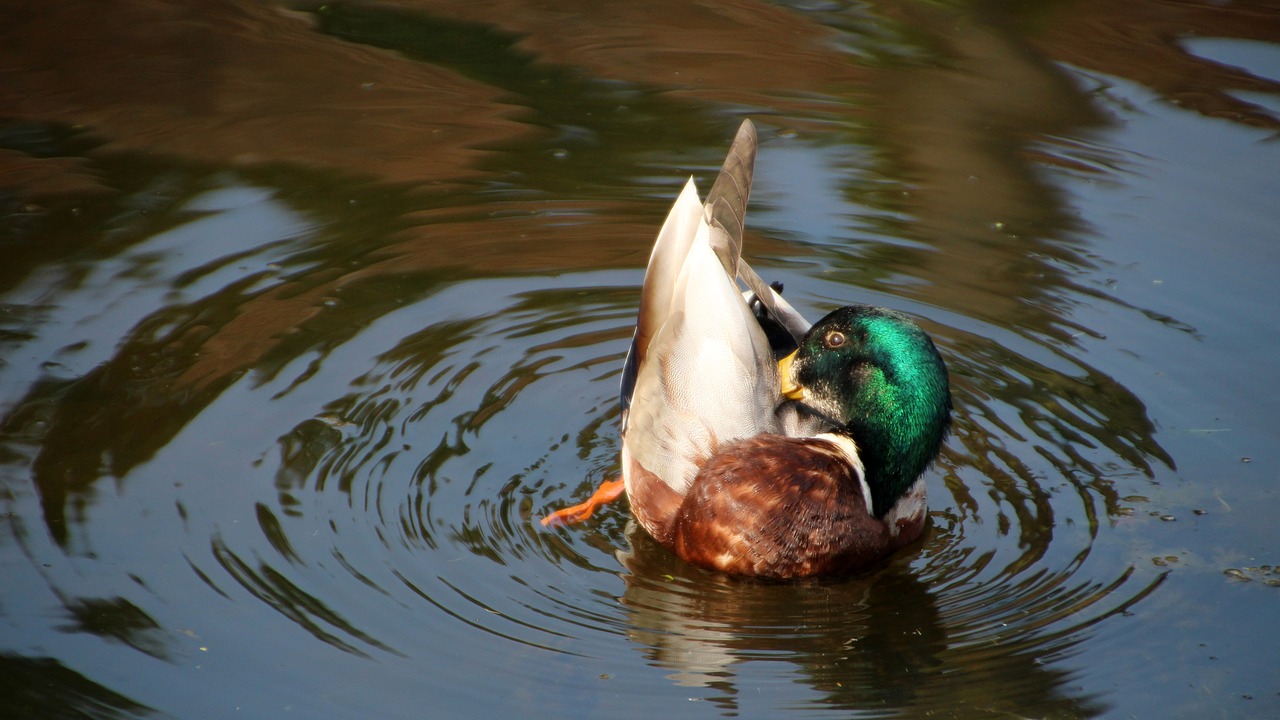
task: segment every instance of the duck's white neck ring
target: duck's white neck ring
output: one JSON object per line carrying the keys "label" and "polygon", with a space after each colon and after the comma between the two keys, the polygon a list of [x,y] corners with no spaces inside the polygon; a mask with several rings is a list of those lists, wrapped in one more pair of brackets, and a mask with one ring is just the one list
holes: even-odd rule
{"label": "duck's white neck ring", "polygon": [[871,491],[866,479],[866,472],[857,445],[853,439],[847,436],[830,432],[825,432],[814,436],[815,439],[824,440],[836,446],[847,461],[855,470],[864,499],[867,514],[873,514],[873,504]]}

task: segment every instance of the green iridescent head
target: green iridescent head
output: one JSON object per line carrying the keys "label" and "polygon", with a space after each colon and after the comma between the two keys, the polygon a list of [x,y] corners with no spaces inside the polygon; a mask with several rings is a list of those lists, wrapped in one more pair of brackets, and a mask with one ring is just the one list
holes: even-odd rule
{"label": "green iridescent head", "polygon": [[837,431],[852,438],[859,448],[873,500],[873,514],[881,518],[936,457],[949,428],[952,406],[946,366],[929,336],[910,318],[894,310],[855,304],[832,312],[812,327],[791,361],[790,378],[783,377],[784,393],[838,424]]}

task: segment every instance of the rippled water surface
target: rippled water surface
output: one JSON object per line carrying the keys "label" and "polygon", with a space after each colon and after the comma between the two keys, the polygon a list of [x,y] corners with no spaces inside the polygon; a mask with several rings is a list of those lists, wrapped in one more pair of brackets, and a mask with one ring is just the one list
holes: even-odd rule
{"label": "rippled water surface", "polygon": [[[1274,717],[1280,714],[1277,352],[1280,348],[1280,14],[1266,2],[859,3],[591,4],[393,2],[312,4],[10,1],[0,48],[0,716],[7,717],[957,717]],[[955,433],[928,479],[932,520],[925,539],[874,571],[840,579],[778,585],[730,579],[686,566],[633,527],[623,502],[578,527],[544,530],[536,520],[617,474],[617,386],[650,242],[685,177],[708,185],[742,116],[754,118],[762,137],[745,253],[811,319],[849,301],[888,305],[918,315],[948,359],[957,409]]]}

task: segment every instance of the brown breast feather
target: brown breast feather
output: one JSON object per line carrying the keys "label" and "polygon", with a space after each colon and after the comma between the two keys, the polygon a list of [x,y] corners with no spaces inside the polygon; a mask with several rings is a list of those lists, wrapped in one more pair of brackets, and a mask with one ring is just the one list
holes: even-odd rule
{"label": "brown breast feather", "polygon": [[880,559],[913,538],[893,537],[885,523],[869,515],[857,472],[832,444],[819,439],[763,435],[726,444],[702,467],[671,522],[670,539],[657,538],[689,562],[736,574],[783,578],[844,572]]}

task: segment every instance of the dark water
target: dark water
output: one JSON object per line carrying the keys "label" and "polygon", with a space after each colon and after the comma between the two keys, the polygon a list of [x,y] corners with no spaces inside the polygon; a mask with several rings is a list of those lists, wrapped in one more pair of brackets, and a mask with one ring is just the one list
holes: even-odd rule
{"label": "dark water", "polygon": [[[596,4],[558,9],[521,2],[288,4],[89,2],[0,2],[0,552],[0,717],[1055,717],[1274,717],[1280,713],[1280,546],[1277,518],[1280,220],[1280,13],[1264,2]],[[547,532],[535,520],[617,473],[616,386],[650,242],[685,176],[706,188],[741,117],[753,117],[763,137],[746,254],[809,318],[858,300],[918,314],[949,360],[958,410],[956,432],[929,480],[933,526],[924,541],[876,571],[837,581],[778,586],[731,580],[687,567],[630,527],[624,503],[584,526]]]}

